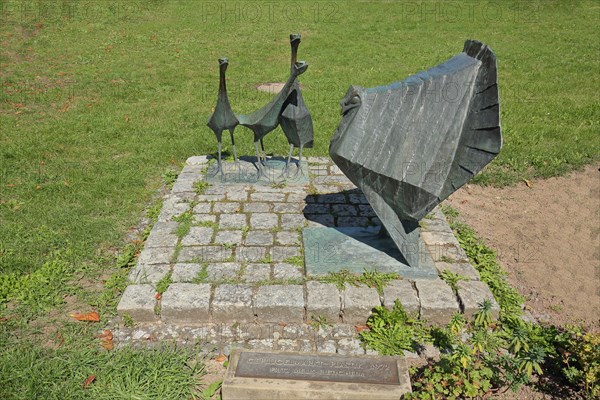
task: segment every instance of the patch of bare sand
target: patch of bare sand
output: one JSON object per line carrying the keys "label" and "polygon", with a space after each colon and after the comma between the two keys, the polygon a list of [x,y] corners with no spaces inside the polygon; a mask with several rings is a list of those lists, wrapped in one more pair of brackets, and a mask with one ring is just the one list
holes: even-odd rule
{"label": "patch of bare sand", "polygon": [[527,306],[538,320],[561,325],[582,322],[589,327],[598,327],[600,320],[600,178],[599,165],[590,165],[580,172],[573,173],[569,176],[532,181],[529,188],[524,182],[514,187],[498,188],[467,185],[452,195],[448,202],[461,212],[460,218],[475,230],[485,240],[486,244],[498,251],[500,263],[508,273],[510,283],[525,297]]}

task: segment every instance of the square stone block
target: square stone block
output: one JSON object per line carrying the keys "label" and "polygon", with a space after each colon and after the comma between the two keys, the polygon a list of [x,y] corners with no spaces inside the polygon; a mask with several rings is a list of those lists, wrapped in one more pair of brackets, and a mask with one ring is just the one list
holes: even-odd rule
{"label": "square stone block", "polygon": [[224,263],[220,263],[210,264],[207,267],[208,280],[213,281],[219,282],[219,281],[236,279],[241,268],[241,264],[237,263],[229,262]]}
{"label": "square stone block", "polygon": [[226,230],[222,231],[218,231],[213,242],[218,245],[231,245],[240,246],[242,243],[242,235],[243,235],[241,230]]}
{"label": "square stone block", "polygon": [[154,310],[156,303],[155,294],[156,292],[154,287],[148,284],[143,284],[141,285],[129,285],[125,290],[117,307],[117,311],[120,316],[128,315],[136,322],[152,322],[156,320],[156,316]]}
{"label": "square stone block", "polygon": [[197,224],[202,223],[215,223],[216,225],[216,220],[217,216],[216,215],[208,214],[194,214],[193,217],[193,223]]}
{"label": "square stone block", "polygon": [[318,318],[322,316],[326,318],[328,322],[335,323],[339,322],[341,309],[341,299],[339,290],[335,285],[328,283],[324,283],[313,281],[306,282],[307,296],[307,319]]}
{"label": "square stone block", "polygon": [[157,220],[162,222],[169,221],[185,212],[189,209],[189,204],[186,202],[180,202],[179,199],[173,196],[169,196],[164,200],[162,209]]}
{"label": "square stone block", "polygon": [[130,282],[138,284],[155,284],[159,282],[162,278],[170,272],[170,268],[169,264],[159,264],[143,265],[137,264],[136,267],[131,270],[128,278]]}
{"label": "square stone block", "polygon": [[341,217],[349,217],[356,216],[358,215],[358,211],[355,206],[346,204],[334,204],[333,206],[332,204],[332,209],[331,213],[336,216]]}
{"label": "square stone block", "polygon": [[406,280],[394,280],[387,283],[383,289],[383,305],[391,310],[394,306],[395,300],[399,300],[406,311],[410,313],[418,316],[420,309],[420,303],[415,290],[410,282]]}
{"label": "square stone block", "polygon": [[174,247],[160,247],[144,248],[141,253],[138,259],[138,265],[164,264],[169,264],[176,248]]}
{"label": "square stone block", "polygon": [[212,262],[225,262],[230,260],[233,254],[233,250],[229,249],[224,246],[195,246],[191,247],[182,247],[179,253],[177,261],[185,263],[193,262],[197,263]]}
{"label": "square stone block", "polygon": [[241,263],[248,262],[258,262],[266,258],[267,253],[267,249],[265,247],[255,246],[241,246],[236,249],[236,258],[235,256],[236,261]]}
{"label": "square stone block", "polygon": [[216,202],[213,206],[213,212],[216,213],[228,213],[232,214],[241,212],[241,207],[240,203],[236,202]]}
{"label": "square stone block", "polygon": [[250,322],[254,320],[254,314],[252,306],[252,288],[248,285],[221,284],[216,286],[212,306],[212,318],[213,322],[222,323],[245,322]]}
{"label": "square stone block", "polygon": [[191,282],[198,276],[202,269],[202,265],[195,263],[179,263],[174,265],[172,273],[171,278],[173,282]]}
{"label": "square stone block", "polygon": [[292,202],[303,203],[306,199],[308,195],[307,194],[304,190],[303,190],[296,192],[292,192],[287,195],[287,200],[288,202]]}
{"label": "square stone block", "polygon": [[144,243],[144,248],[159,247],[175,247],[179,238],[173,232],[179,224],[173,221],[158,221],[154,226],[151,231],[148,237]]}
{"label": "square stone block", "polygon": [[300,235],[297,231],[281,231],[276,233],[275,240],[278,244],[283,245],[299,245],[301,244]]}
{"label": "square stone block", "polygon": [[203,167],[207,162],[208,164],[209,156],[203,155],[202,155],[200,156],[193,156],[189,157],[186,161],[186,165],[192,165],[190,166],[199,165]]}
{"label": "square stone block", "polygon": [[254,213],[250,215],[250,225],[252,229],[270,229],[278,226],[278,215],[274,213]]}
{"label": "square stone block", "polygon": [[440,245],[451,244],[456,246],[460,246],[459,245],[458,241],[452,232],[438,232],[422,230],[421,235],[422,239],[426,245]]}
{"label": "square stone block", "polygon": [[243,279],[247,282],[255,282],[266,281],[270,279],[271,271],[271,264],[248,264],[245,268]]}
{"label": "square stone block", "polygon": [[266,202],[283,202],[285,199],[285,194],[281,193],[258,192],[255,192],[250,194],[251,201]]}
{"label": "square stone block", "polygon": [[425,218],[421,221],[422,231],[433,232],[438,232],[447,235],[453,233],[450,227],[445,218],[440,219],[435,217],[431,219]]}
{"label": "square stone block", "polygon": [[427,248],[429,253],[434,261],[443,261],[443,259],[450,259],[454,262],[468,262],[468,259],[464,251],[459,245],[450,243],[442,244],[436,243],[438,244],[427,244]]}
{"label": "square stone block", "polygon": [[458,287],[458,295],[462,304],[464,313],[467,318],[471,318],[479,309],[480,304],[487,299],[491,301],[493,317],[497,319],[500,311],[500,307],[496,301],[487,284],[481,281],[459,281],[457,285]]}
{"label": "square stone block", "polygon": [[350,285],[346,285],[345,289],[342,292],[342,297],[343,301],[342,310],[343,322],[351,324],[364,324],[370,315],[373,307],[382,305],[381,304],[380,298],[375,288],[363,287],[357,287]]}
{"label": "square stone block", "polygon": [[211,207],[212,203],[210,202],[204,202],[202,203],[198,203],[193,209],[193,213],[196,214],[201,214],[210,213],[211,211]]}
{"label": "square stone block", "polygon": [[254,245],[263,246],[269,246],[273,244],[273,235],[270,231],[252,230],[247,233],[247,235],[245,240],[245,244],[249,246],[256,246]]}
{"label": "square stone block", "polygon": [[172,283],[167,290],[161,297],[161,318],[164,322],[173,323],[207,323],[209,320],[209,304],[211,292],[211,288],[209,284]]}
{"label": "square stone block", "polygon": [[277,262],[284,261],[290,258],[294,257],[298,257],[302,255],[301,251],[299,246],[273,246],[271,250],[271,256],[272,260]]}
{"label": "square stone block", "polygon": [[440,279],[416,279],[415,283],[419,296],[421,308],[420,309],[420,317],[431,323],[442,325],[447,324],[453,315],[459,311],[459,308],[456,297],[450,286]]}
{"label": "square stone block", "polygon": [[259,287],[256,296],[254,306],[256,314],[260,322],[270,322],[274,323],[283,322],[304,322],[304,295],[302,285],[268,285]]}
{"label": "square stone block", "polygon": [[[329,193],[325,194],[319,195],[317,197],[317,202],[320,203],[330,203],[328,204],[337,203],[346,203],[346,198],[344,194],[340,193]],[[332,192],[336,189],[331,189]]]}
{"label": "square stone block", "polygon": [[329,204],[315,203],[309,203],[311,204],[306,204],[304,208],[303,209],[303,213],[306,214],[330,214],[331,212],[331,205]]}
{"label": "square stone block", "polygon": [[226,192],[226,196],[227,200],[234,201],[247,201],[248,199],[248,194],[245,187],[233,187],[232,188],[228,188]]}
{"label": "square stone block", "polygon": [[479,280],[480,278],[479,274],[471,264],[467,262],[457,262],[451,263],[439,261],[435,263],[435,265],[440,274],[445,270],[448,270],[456,274],[458,274],[470,280]]}
{"label": "square stone block", "polygon": [[244,212],[261,213],[266,213],[271,212],[271,203],[261,202],[250,202],[248,203],[244,203],[243,208]]}
{"label": "square stone block", "polygon": [[247,225],[246,216],[245,214],[221,214],[219,218],[219,227],[222,229],[241,229]]}
{"label": "square stone block", "polygon": [[197,227],[193,226],[188,233],[182,238],[181,243],[182,246],[189,246],[206,245],[211,243],[213,232],[213,228],[203,227]]}
{"label": "square stone block", "polygon": [[293,265],[285,263],[276,263],[273,268],[273,273],[274,279],[281,280],[302,279],[303,275],[300,267]]}
{"label": "square stone block", "polygon": [[300,203],[293,202],[291,203],[274,203],[273,205],[273,209],[275,213],[300,213],[302,210],[302,204]]}
{"label": "square stone block", "polygon": [[306,220],[303,214],[281,214],[281,228],[288,230],[292,230],[304,227],[304,225]]}

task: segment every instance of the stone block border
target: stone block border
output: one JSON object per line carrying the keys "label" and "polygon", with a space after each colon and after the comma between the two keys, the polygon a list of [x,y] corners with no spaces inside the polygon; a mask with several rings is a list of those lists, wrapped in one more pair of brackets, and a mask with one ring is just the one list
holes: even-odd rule
{"label": "stone block border", "polygon": [[[188,159],[171,190],[163,199],[163,208],[146,241],[137,263],[130,273],[128,285],[117,308],[120,316],[129,316],[136,324],[135,328],[117,327],[121,343],[152,342],[148,337],[159,340],[171,338],[184,343],[205,340],[223,346],[364,354],[352,325],[364,325],[373,307],[381,305],[391,308],[397,299],[410,312],[434,324],[445,324],[457,311],[471,316],[484,299],[491,299],[496,315],[499,308],[492,295],[466,257],[441,211],[436,209],[422,221],[422,237],[439,273],[447,270],[465,277],[455,292],[441,279],[402,279],[389,282],[380,294],[375,288],[347,286],[341,289],[331,283],[324,283],[305,275],[302,242],[302,228],[310,226],[375,226],[381,224],[363,195],[328,158],[309,158],[310,184],[303,186],[231,184],[198,187],[210,161],[206,156],[196,156]],[[319,336],[317,329],[309,332],[310,324],[324,325],[325,321],[333,326],[331,335]],[[156,296],[157,284],[168,280],[170,284],[163,294]],[[243,332],[231,332],[231,326],[244,326]],[[263,327],[278,327],[265,334]]]}

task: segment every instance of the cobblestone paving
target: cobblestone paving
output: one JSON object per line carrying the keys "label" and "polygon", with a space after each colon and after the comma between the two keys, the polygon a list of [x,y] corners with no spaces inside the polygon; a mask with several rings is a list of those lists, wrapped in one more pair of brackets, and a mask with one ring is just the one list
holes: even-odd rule
{"label": "cobblestone paving", "polygon": [[[301,229],[310,226],[375,226],[381,224],[363,195],[328,158],[309,158],[310,183],[306,185],[201,185],[208,163],[207,157],[198,156],[189,158],[170,192],[164,199],[162,210],[147,239],[136,266],[129,275],[130,282],[118,306],[119,316],[130,316],[136,324],[131,329],[120,323],[115,328],[119,342],[150,346],[165,340],[175,340],[180,343],[211,343],[226,353],[233,347],[365,354],[353,326],[364,324],[373,306],[391,307],[398,298],[406,309],[435,324],[445,324],[457,310],[470,316],[485,297],[493,300],[492,294],[469,263],[441,212],[436,209],[422,221],[422,236],[439,272],[449,270],[465,277],[455,293],[442,279],[395,280],[389,283],[380,295],[375,288],[347,286],[341,290],[333,284],[310,280],[305,276]],[[311,328],[309,324],[320,318],[334,327]],[[156,296],[156,286],[161,281],[170,283],[162,296]],[[495,312],[499,310],[494,300]]]}

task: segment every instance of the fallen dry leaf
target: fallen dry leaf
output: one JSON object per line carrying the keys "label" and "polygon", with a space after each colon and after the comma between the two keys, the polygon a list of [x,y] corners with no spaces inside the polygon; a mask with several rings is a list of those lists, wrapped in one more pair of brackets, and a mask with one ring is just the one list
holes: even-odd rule
{"label": "fallen dry leaf", "polygon": [[101,348],[102,347],[107,350],[112,350],[114,347],[113,338],[113,334],[111,330],[103,330],[103,332],[99,335],[98,336],[100,339]]}
{"label": "fallen dry leaf", "polygon": [[107,329],[97,336],[102,340],[108,340],[112,341],[113,337],[112,331]]}
{"label": "fallen dry leaf", "polygon": [[101,341],[101,345],[104,349],[108,350],[112,350],[114,348],[114,344],[113,344],[112,340],[110,341]]}
{"label": "fallen dry leaf", "polygon": [[361,331],[367,330],[369,329],[367,325],[355,325],[355,328],[358,333],[363,332]]}
{"label": "fallen dry leaf", "polygon": [[227,360],[227,356],[223,355],[225,354],[221,354],[215,358],[215,361],[219,362],[223,362]]}
{"label": "fallen dry leaf", "polygon": [[99,322],[100,318],[98,313],[94,311],[95,312],[83,313],[74,313],[70,314],[71,317],[79,321],[95,322]]}
{"label": "fallen dry leaf", "polygon": [[526,179],[523,179],[523,180],[527,187],[531,188],[533,186],[532,182]]}
{"label": "fallen dry leaf", "polygon": [[96,376],[95,375],[91,375],[82,383],[83,388],[87,388],[96,378]]}

